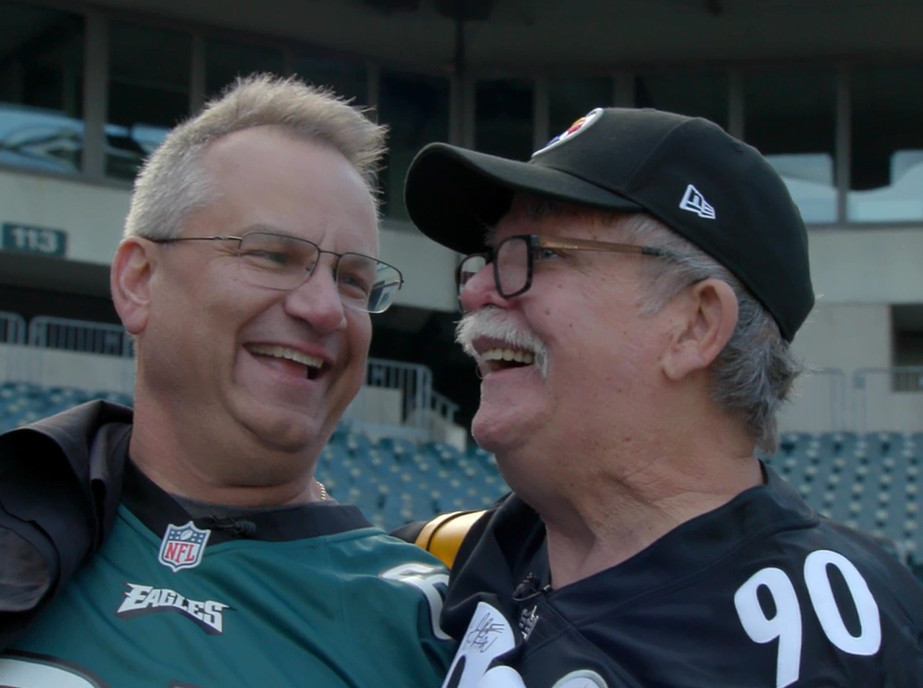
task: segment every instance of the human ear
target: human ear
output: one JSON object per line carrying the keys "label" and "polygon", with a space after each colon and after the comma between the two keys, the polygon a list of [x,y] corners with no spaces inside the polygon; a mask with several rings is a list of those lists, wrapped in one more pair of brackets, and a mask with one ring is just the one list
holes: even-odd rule
{"label": "human ear", "polygon": [[732,336],[738,322],[738,301],[732,287],[722,280],[708,278],[693,285],[677,299],[679,315],[668,350],[663,358],[664,371],[670,379],[679,380],[696,371],[707,369],[718,356]]}
{"label": "human ear", "polygon": [[150,304],[150,284],[154,266],[151,255],[153,244],[137,237],[130,237],[123,240],[117,250],[111,267],[110,285],[114,306],[126,330],[133,335],[139,334],[146,327]]}

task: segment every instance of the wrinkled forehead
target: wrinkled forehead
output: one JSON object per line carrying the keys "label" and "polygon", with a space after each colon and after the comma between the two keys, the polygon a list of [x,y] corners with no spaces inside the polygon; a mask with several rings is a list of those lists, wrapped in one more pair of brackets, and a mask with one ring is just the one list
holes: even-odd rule
{"label": "wrinkled forehead", "polygon": [[565,221],[570,225],[579,225],[591,230],[602,230],[606,232],[606,236],[613,239],[618,238],[627,233],[622,227],[626,220],[638,214],[628,212],[607,210],[571,202],[551,198],[527,192],[515,192],[509,210],[502,216],[498,223],[485,229],[485,244],[494,245],[498,228],[509,222],[546,224],[546,220],[554,221],[558,220]]}

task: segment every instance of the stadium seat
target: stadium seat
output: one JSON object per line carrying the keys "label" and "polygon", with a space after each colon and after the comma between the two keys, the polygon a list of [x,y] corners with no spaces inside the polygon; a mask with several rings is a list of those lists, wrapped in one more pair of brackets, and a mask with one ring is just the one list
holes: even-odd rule
{"label": "stadium seat", "polygon": [[766,459],[819,513],[869,533],[919,571],[923,572],[923,535],[919,526],[920,475],[923,464],[923,433],[870,432],[866,433],[839,432],[835,433],[786,433],[781,437],[778,451]]}
{"label": "stadium seat", "polygon": [[[920,525],[923,463],[923,433],[868,432],[805,433],[783,433],[777,452],[764,458],[819,513],[872,534],[923,576],[923,529]],[[319,457],[317,475],[332,496],[342,502],[357,504],[375,525],[390,530],[410,521],[428,520],[447,511],[487,508],[508,491],[492,454],[475,447],[463,452],[447,443],[427,442],[418,444],[404,438],[387,437],[374,440],[343,425],[336,430]],[[14,428],[97,397],[128,405],[132,404],[129,395],[61,387],[45,388],[21,382],[4,382],[0,384],[0,431]]]}

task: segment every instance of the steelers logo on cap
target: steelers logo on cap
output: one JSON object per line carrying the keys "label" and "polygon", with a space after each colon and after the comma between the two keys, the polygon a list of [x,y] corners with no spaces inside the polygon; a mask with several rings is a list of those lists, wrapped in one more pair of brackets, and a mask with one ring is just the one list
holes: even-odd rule
{"label": "steelers logo on cap", "polygon": [[578,119],[563,132],[553,138],[543,147],[532,154],[532,158],[549,150],[574,137],[585,130],[603,114],[603,108],[595,108],[587,114]]}

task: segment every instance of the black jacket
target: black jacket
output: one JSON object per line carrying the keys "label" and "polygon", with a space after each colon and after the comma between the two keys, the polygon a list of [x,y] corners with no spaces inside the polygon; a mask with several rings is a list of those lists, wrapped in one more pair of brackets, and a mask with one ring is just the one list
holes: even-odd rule
{"label": "black jacket", "polygon": [[95,400],[0,436],[0,650],[17,638],[79,568],[100,546],[111,530],[118,507],[132,419],[131,408]]}

